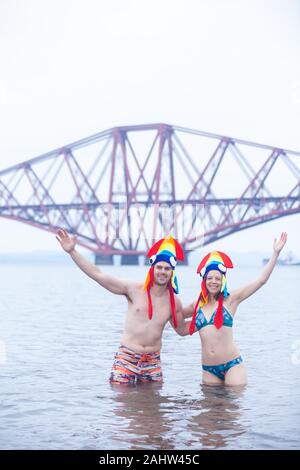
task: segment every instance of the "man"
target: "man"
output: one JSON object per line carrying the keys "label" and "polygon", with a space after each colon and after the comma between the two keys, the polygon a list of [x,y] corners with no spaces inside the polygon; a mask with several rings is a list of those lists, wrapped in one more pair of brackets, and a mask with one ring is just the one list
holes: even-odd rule
{"label": "man", "polygon": [[67,252],[82,271],[106,289],[115,294],[125,296],[128,303],[128,310],[126,315],[124,329],[121,341],[121,345],[117,351],[111,373],[110,380],[111,384],[132,384],[138,381],[145,382],[162,382],[163,377],[161,368],[160,355],[163,329],[169,321],[176,330],[178,317],[180,325],[178,333],[183,324],[182,307],[180,300],[173,295],[179,291],[175,271],[176,261],[184,259],[184,253],[178,242],[171,237],[160,240],[151,248],[147,255],[150,259],[151,266],[144,284],[116,278],[103,272],[95,265],[86,260],[75,248],[77,241],[75,236],[69,236],[65,230],[59,229],[56,237],[63,249]]}

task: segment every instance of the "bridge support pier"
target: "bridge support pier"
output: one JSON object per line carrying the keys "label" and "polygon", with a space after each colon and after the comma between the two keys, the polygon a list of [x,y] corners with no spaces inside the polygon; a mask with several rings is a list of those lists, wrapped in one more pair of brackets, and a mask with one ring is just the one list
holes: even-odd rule
{"label": "bridge support pier", "polygon": [[139,265],[139,255],[122,255],[121,258],[121,265]]}
{"label": "bridge support pier", "polygon": [[189,253],[187,252],[185,252],[185,257],[183,261],[179,261],[178,263],[179,267],[180,265],[184,266],[188,266],[189,265],[188,261]]}
{"label": "bridge support pier", "polygon": [[98,265],[112,265],[114,264],[113,259],[113,255],[108,255],[97,253],[95,255],[95,264]]}

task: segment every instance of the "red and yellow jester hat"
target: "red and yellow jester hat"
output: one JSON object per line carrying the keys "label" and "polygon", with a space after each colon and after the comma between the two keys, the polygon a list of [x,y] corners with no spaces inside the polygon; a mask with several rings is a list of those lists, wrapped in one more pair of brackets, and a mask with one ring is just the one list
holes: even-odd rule
{"label": "red and yellow jester hat", "polygon": [[234,268],[231,260],[225,253],[218,251],[212,251],[204,257],[197,268],[197,272],[202,277],[201,290],[200,294],[195,305],[192,320],[190,326],[190,334],[193,334],[195,326],[197,309],[199,305],[200,309],[204,304],[208,303],[208,295],[206,287],[206,277],[209,271],[216,270],[222,274],[221,283],[221,289],[219,297],[217,311],[214,320],[214,324],[217,329],[221,328],[223,324],[223,299],[229,295],[227,288],[226,274],[227,268]]}
{"label": "red and yellow jester hat", "polygon": [[150,290],[154,282],[154,265],[160,261],[168,262],[174,271],[168,285],[174,326],[176,329],[177,325],[176,310],[174,293],[178,294],[178,284],[175,272],[175,268],[178,260],[184,260],[184,252],[177,240],[170,236],[168,236],[160,240],[154,244],[147,254],[147,257],[150,258],[150,262],[151,266],[148,273],[144,284],[144,288],[147,292],[148,300],[148,316],[151,321],[153,311],[152,310],[152,302],[150,292]]}

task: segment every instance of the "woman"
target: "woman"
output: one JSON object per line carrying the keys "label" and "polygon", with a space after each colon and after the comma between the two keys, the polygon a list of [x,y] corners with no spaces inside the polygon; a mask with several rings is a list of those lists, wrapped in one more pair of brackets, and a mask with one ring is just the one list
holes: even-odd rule
{"label": "woman", "polygon": [[246,369],[239,351],[233,340],[232,328],[234,316],[240,303],[252,295],[267,282],[275,266],[278,257],[287,240],[287,233],[283,232],[279,240],[274,240],[272,256],[258,279],[251,283],[229,294],[227,290],[226,273],[227,269],[233,267],[230,258],[222,252],[214,251],[205,256],[198,267],[197,271],[202,277],[201,291],[197,302],[182,310],[183,316],[187,317],[193,315],[192,322],[180,322],[177,330],[179,334],[184,335],[194,333],[196,328],[199,332],[202,348],[203,383],[213,385],[223,384],[228,385],[243,385],[247,383]]}

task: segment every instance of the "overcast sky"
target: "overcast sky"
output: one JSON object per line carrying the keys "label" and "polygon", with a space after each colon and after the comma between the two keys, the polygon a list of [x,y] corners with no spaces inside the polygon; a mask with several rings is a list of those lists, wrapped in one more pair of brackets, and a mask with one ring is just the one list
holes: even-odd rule
{"label": "overcast sky", "polygon": [[[0,165],[1,169],[113,126],[161,122],[217,133],[300,151],[300,0],[25,0],[0,0]],[[289,249],[300,255],[299,239],[300,215],[295,215],[242,232],[218,243],[218,249],[232,249],[265,251],[271,248],[273,236],[284,230],[289,231]],[[58,246],[53,235],[0,218],[1,243],[0,252],[43,250],[54,250]]]}

